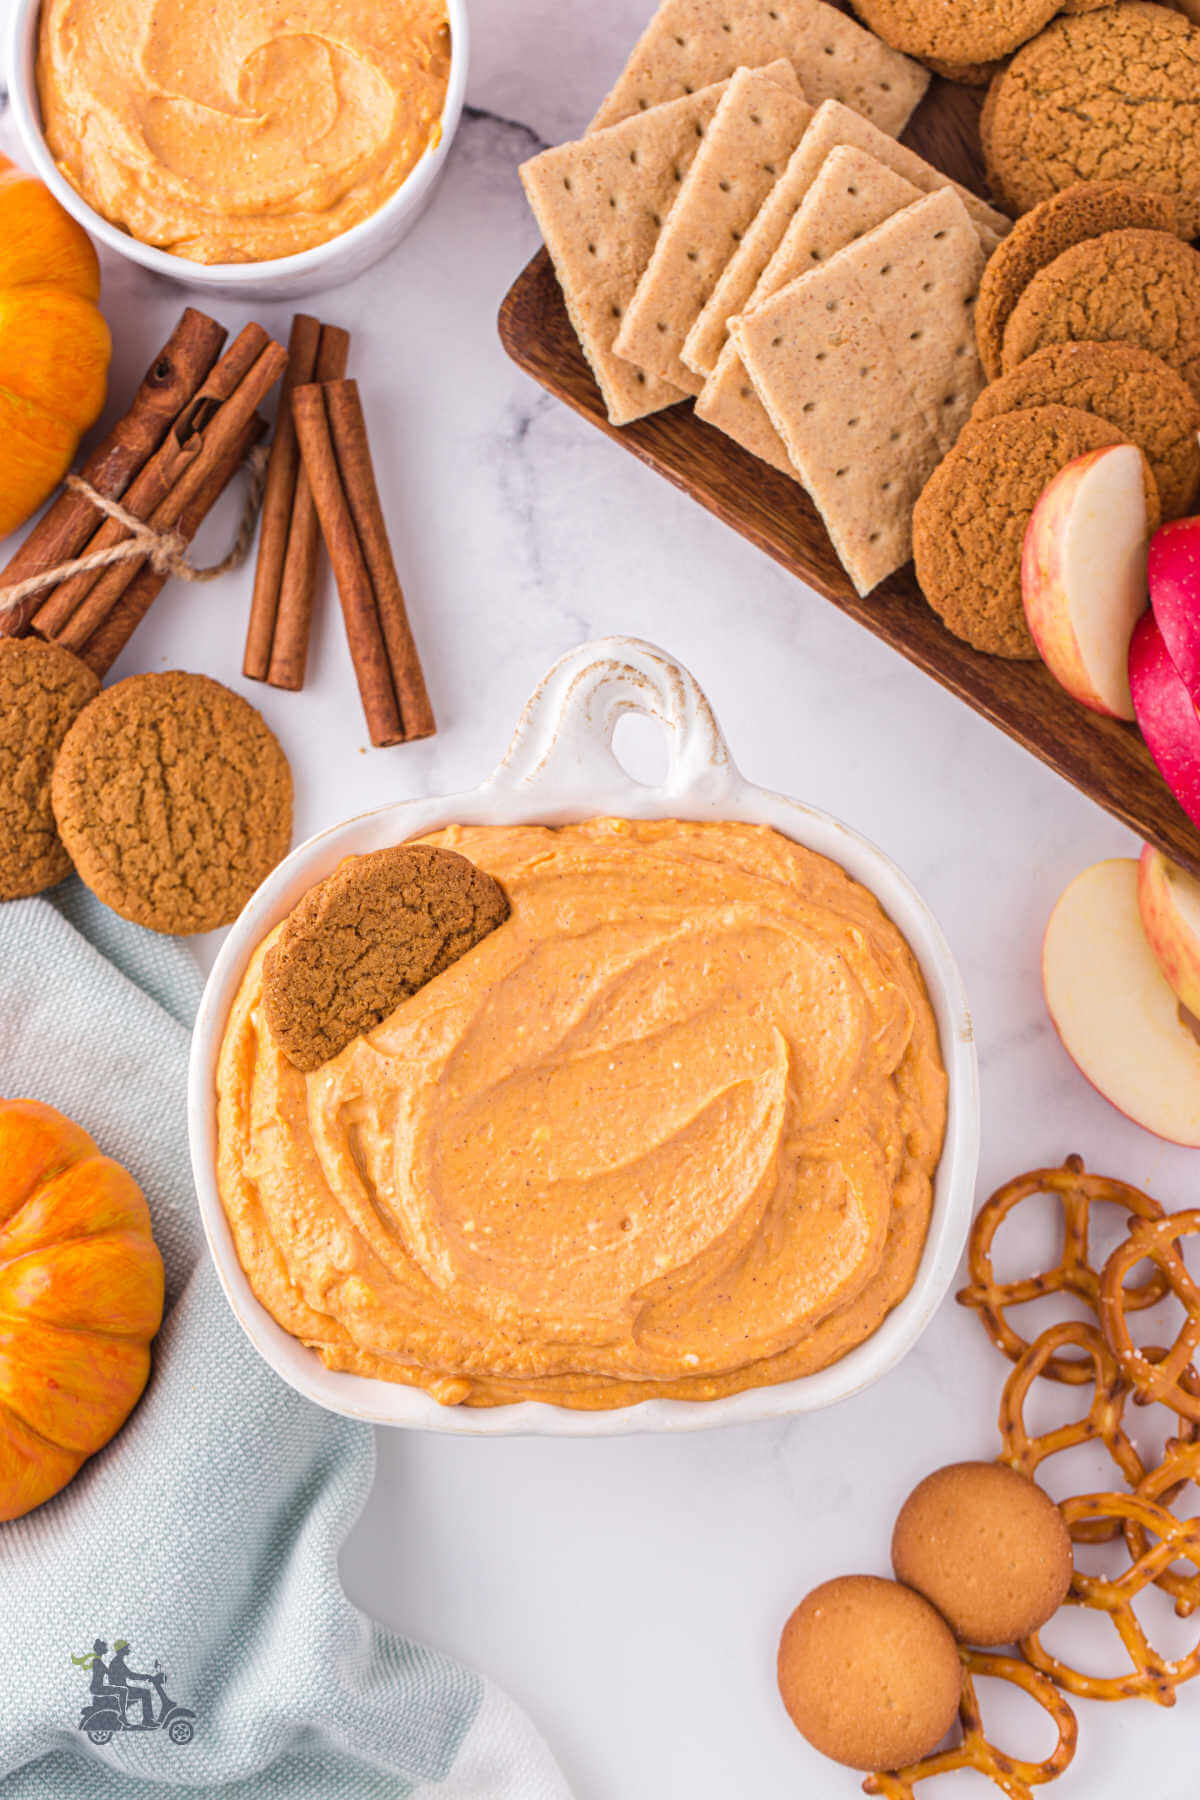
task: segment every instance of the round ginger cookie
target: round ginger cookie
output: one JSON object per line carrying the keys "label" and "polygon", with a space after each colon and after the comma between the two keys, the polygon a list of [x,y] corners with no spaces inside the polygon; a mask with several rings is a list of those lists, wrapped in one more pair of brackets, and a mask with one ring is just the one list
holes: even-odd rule
{"label": "round ginger cookie", "polygon": [[58,830],[81,877],[100,899],[122,916],[161,933],[190,934],[228,925],[289,847],[292,823],[292,780],[285,754],[257,711],[241,697],[209,677],[176,671],[133,676],[107,689],[80,714],[65,737],[54,771],[51,792]]}
{"label": "round ginger cookie", "polygon": [[1048,344],[1075,341],[1132,343],[1160,357],[1180,374],[1200,400],[1200,255],[1175,235],[1159,231],[1123,229],[1081,242],[1061,254],[1032,278],[1012,309],[1004,331],[1002,362],[1006,374]]}
{"label": "round ginger cookie", "polygon": [[958,63],[927,56],[919,59],[932,72],[946,80],[969,87],[986,88],[1003,66],[1003,59],[977,63]]}
{"label": "round ginger cookie", "polygon": [[1159,358],[1132,344],[1083,342],[1049,345],[991,384],[977,398],[971,417],[974,423],[1032,407],[1060,405],[1087,411],[1115,426],[1127,440],[1143,450],[1155,478],[1164,519],[1176,519],[1187,513],[1200,481],[1200,404],[1182,377]]}
{"label": "round ginger cookie", "polygon": [[1083,241],[1117,229],[1136,228],[1175,232],[1176,204],[1170,196],[1124,181],[1081,182],[1049,197],[1020,219],[989,258],[980,284],[975,313],[976,340],[985,372],[991,381],[1001,372],[1004,329],[1014,306],[1033,277],[1066,250]]}
{"label": "round ginger cookie", "polygon": [[264,961],[263,1006],[272,1035],[294,1066],[310,1073],[387,1017],[403,1001],[450,966],[509,917],[509,901],[501,884],[458,852],[414,842],[347,859],[309,891],[289,915]]}
{"label": "round ginger cookie", "polygon": [[930,1753],[956,1720],[964,1674],[953,1634],[932,1606],[912,1589],[882,1578],[854,1574],[829,1581],[811,1591],[787,1620],[778,1649],[777,1672],[780,1694],[794,1725],[813,1747],[836,1762],[858,1770],[884,1771],[902,1767]]}
{"label": "round ginger cookie", "polygon": [[1073,1571],[1071,1539],[1061,1514],[1047,1494],[1028,1477],[1000,1463],[965,1462],[940,1469],[924,1479],[906,1501],[895,1523],[891,1555],[897,1578],[926,1597],[964,1643],[987,1648],[1015,1642],[1047,1623],[1065,1599]]}
{"label": "round ginger cookie", "polygon": [[1003,58],[1036,35],[1059,10],[1060,0],[974,0],[972,5],[947,5],[944,0],[853,0],[854,8],[871,30],[894,48],[911,55],[952,65],[977,65]]}
{"label": "round ginger cookie", "polygon": [[1200,87],[1200,31],[1185,15],[1145,0],[1123,0],[1122,4],[1057,18],[1018,52],[990,88],[983,139],[990,183],[1009,212],[1022,215],[1051,195],[1084,180],[1126,180],[1173,196],[1178,206],[1178,228],[1185,238],[1200,232],[1200,158],[1196,153],[1196,102]]}
{"label": "round ginger cookie", "polygon": [[64,879],[71,871],[71,860],[59,837],[51,803],[51,778],[58,751],[76,717],[100,691],[100,680],[82,661],[59,645],[32,638],[0,638],[0,902],[34,895]]}
{"label": "round ginger cookie", "polygon": [[[926,598],[950,631],[981,651],[1013,659],[1035,660],[1038,654],[1025,619],[1020,580],[1021,554],[1027,523],[1046,485],[1065,465],[1088,451],[1126,441],[1116,427],[1090,413],[1062,406],[1048,406],[1008,413],[982,423],[969,423],[919,495],[913,515],[914,556],[918,581]],[[1157,525],[1160,508],[1148,464],[1145,469],[1151,529]]]}

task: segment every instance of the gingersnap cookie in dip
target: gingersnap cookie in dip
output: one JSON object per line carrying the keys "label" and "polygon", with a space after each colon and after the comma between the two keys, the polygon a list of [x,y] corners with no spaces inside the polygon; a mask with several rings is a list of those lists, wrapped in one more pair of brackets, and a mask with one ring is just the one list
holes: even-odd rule
{"label": "gingersnap cookie in dip", "polygon": [[1181,14],[1142,0],[1124,0],[1124,4],[1057,19],[1019,51],[991,87],[982,134],[989,179],[1006,210],[1021,215],[1054,193],[1083,180],[1124,180],[1172,195],[1179,206],[1179,231],[1187,238],[1200,232],[1200,157],[1196,152],[1196,109],[1200,83],[1200,29]]}
{"label": "gingersnap cookie in dip", "polygon": [[1033,277],[1014,306],[1004,331],[1002,362],[1006,373],[1048,344],[1072,341],[1129,342],[1148,350],[1175,368],[1200,400],[1200,256],[1191,246],[1168,232],[1124,228],[1074,245]]}
{"label": "gingersnap cookie in dip", "polygon": [[228,925],[290,846],[293,782],[283,750],[256,710],[235,693],[206,676],[174,671],[133,676],[106,690],[81,713],[66,736],[54,770],[51,793],[59,833],[81,877],[98,897],[122,916],[162,933],[190,934]]}
{"label": "gingersnap cookie in dip", "polygon": [[1142,448],[1154,475],[1164,519],[1178,518],[1187,513],[1200,483],[1200,405],[1183,378],[1158,357],[1132,344],[1083,342],[1049,345],[991,384],[978,397],[971,416],[974,422],[1033,407],[1058,404],[1090,412],[1114,425],[1131,442]]}
{"label": "gingersnap cookie in dip", "polygon": [[859,1770],[889,1770],[906,1766],[932,1751],[953,1724],[960,1702],[963,1674],[957,1647],[948,1625],[921,1595],[896,1582],[872,1576],[854,1575],[830,1580],[813,1590],[788,1618],[778,1649],[777,1676],[781,1698],[796,1728],[822,1755]]}
{"label": "gingersnap cookie in dip", "polygon": [[989,380],[1001,373],[1004,329],[1015,304],[1034,275],[1073,245],[1118,229],[1136,228],[1175,232],[1177,209],[1172,196],[1126,181],[1084,181],[1051,196],[1019,220],[990,256],[981,282],[975,310],[975,329],[980,356]]}
{"label": "gingersnap cookie in dip", "polygon": [[1071,1541],[1060,1511],[1040,1486],[1024,1475],[1000,1463],[964,1462],[937,1470],[917,1485],[898,1515],[892,1541],[892,1561],[897,1578],[929,1599],[964,1643],[988,1647],[1015,1642],[1047,1623],[1065,1599],[1073,1570]]}
{"label": "gingersnap cookie in dip", "polygon": [[472,948],[509,917],[509,902],[499,882],[454,851],[412,843],[345,860],[331,875],[311,889],[291,912],[264,963],[263,1006],[272,1034],[293,1065],[307,1072],[318,1068]]}
{"label": "gingersnap cookie in dip", "polygon": [[[1087,412],[1061,406],[1046,406],[1015,412],[965,427],[953,449],[931,476],[915,506],[913,524],[916,575],[926,599],[950,631],[981,651],[1014,659],[1035,659],[1038,654],[1025,619],[1020,580],[1021,552],[1027,523],[1046,485],[1062,467],[1087,451],[1126,441],[1119,429]],[[1160,511],[1148,464],[1145,471],[1152,529]]]}
{"label": "gingersnap cookie in dip", "polygon": [[12,900],[37,893],[65,878],[71,871],[71,860],[59,837],[50,798],[51,777],[59,748],[75,718],[100,690],[100,680],[84,663],[60,646],[34,638],[0,638],[0,900]]}
{"label": "gingersnap cookie in dip", "polygon": [[947,5],[944,0],[852,0],[856,11],[875,33],[893,47],[911,55],[950,64],[971,65],[1002,58],[1037,34],[1059,8],[1060,0],[975,0],[969,5]]}

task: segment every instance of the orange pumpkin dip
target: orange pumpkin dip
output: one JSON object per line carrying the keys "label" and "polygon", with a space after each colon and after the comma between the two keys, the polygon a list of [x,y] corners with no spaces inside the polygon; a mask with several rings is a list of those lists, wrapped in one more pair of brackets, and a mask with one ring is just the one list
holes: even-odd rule
{"label": "orange pumpkin dip", "polygon": [[654,1396],[709,1399],[821,1369],[870,1335],[912,1285],[923,1248],[945,1123],[947,1086],[932,1009],[913,953],[873,896],[836,865],[765,827],[601,819],[566,827],[454,827],[423,840],[460,851],[505,885],[512,916],[460,960],[313,1074],[301,1075],[273,1043],[260,1006],[265,941],[254,954],[231,1012],[219,1061],[219,1186],[243,1266],[261,1303],[332,1368],[418,1385],[446,1404],[492,1405],[535,1398],[586,1410],[619,1407]]}
{"label": "orange pumpkin dip", "polygon": [[46,139],[63,175],[96,211],[140,240],[200,263],[259,261],[293,254],[333,238],[369,216],[396,190],[437,136],[450,73],[450,37],[444,0],[270,0],[42,0],[36,75]]}

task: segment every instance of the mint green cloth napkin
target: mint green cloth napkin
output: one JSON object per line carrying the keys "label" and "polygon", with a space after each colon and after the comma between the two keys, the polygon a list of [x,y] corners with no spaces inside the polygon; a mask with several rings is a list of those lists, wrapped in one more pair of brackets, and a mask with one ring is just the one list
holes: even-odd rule
{"label": "mint green cloth napkin", "polygon": [[[60,1496],[20,1521],[0,1526],[0,1610],[7,1656],[0,1703],[0,1800],[105,1800],[191,1790],[235,1800],[392,1800],[417,1793],[457,1800],[568,1800],[564,1781],[524,1715],[476,1674],[382,1629],[353,1608],[339,1586],[336,1555],[370,1488],[374,1462],[371,1430],[314,1407],[280,1382],[249,1346],[226,1304],[204,1246],[188,1163],[184,1092],[189,1030],[202,983],[186,947],[119,921],[73,881],[46,898],[0,906],[0,1095],[43,1099],[78,1120],[143,1186],[167,1269],[167,1310],[149,1387],[127,1425]],[[163,1695],[192,1712],[190,1742],[173,1742],[169,1725],[117,1732],[98,1748],[77,1728],[92,1687],[86,1660],[100,1639],[106,1664],[122,1638],[129,1669],[145,1676],[164,1670]],[[136,1722],[145,1708],[131,1700],[126,1717]]]}

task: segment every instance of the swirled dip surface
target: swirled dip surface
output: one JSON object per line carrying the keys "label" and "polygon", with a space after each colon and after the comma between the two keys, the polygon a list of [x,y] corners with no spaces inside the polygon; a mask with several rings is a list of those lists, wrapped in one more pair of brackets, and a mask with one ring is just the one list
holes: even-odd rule
{"label": "swirled dip surface", "polygon": [[925,1237],[945,1121],[946,1083],[932,1012],[916,960],[873,896],[836,866],[765,827],[603,820],[562,828],[451,828],[425,840],[458,850],[504,883],[513,911],[504,925],[314,1074],[300,1075],[272,1041],[261,1006],[263,945],[255,952],[232,1010],[219,1062],[219,1184],[243,1266],[260,1301],[332,1367],[422,1386],[445,1403],[492,1404],[535,1398],[581,1408],[616,1407],[655,1395],[705,1399],[822,1368],[869,1335],[912,1284]]}
{"label": "swirled dip surface", "polygon": [[258,261],[291,254],[333,238],[370,215],[393,193],[437,135],[450,67],[450,38],[444,0],[42,0],[37,76],[46,140],[64,176],[99,213],[135,237],[200,263]]}

